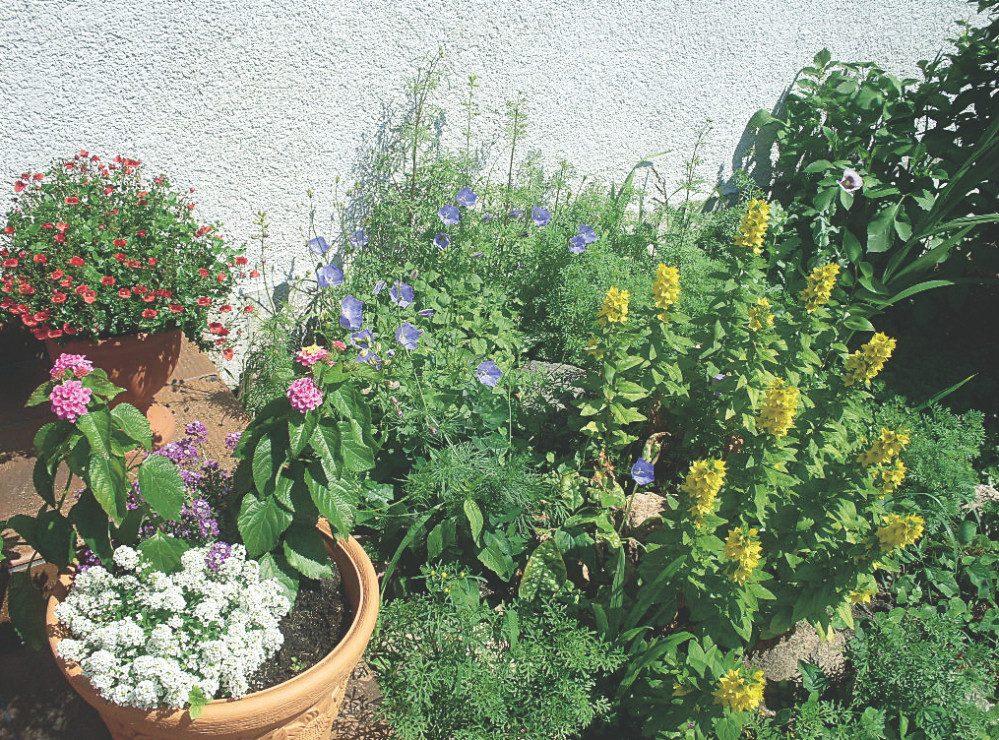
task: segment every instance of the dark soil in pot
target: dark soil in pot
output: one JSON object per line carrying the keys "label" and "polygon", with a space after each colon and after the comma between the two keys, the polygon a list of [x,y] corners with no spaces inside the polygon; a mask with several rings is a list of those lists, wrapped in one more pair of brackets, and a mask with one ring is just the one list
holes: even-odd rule
{"label": "dark soil in pot", "polygon": [[353,611],[343,591],[340,574],[334,569],[334,577],[330,579],[316,580],[303,579],[300,583],[298,594],[292,610],[279,624],[284,638],[283,646],[250,680],[250,691],[259,691],[276,685],[292,678],[316,664],[328,655],[344,637],[354,617]]}

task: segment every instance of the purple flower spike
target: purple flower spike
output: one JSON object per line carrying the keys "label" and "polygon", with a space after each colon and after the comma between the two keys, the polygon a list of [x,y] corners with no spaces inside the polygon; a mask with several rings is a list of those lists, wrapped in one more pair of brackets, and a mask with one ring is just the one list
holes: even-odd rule
{"label": "purple flower spike", "polygon": [[584,240],[586,245],[597,241],[598,237],[593,228],[587,225],[581,225],[579,228],[578,233]]}
{"label": "purple flower spike", "polygon": [[427,309],[424,309],[418,312],[418,315],[422,317],[429,318],[433,317],[435,310],[431,308]]}
{"label": "purple flower spike", "polygon": [[206,565],[209,570],[214,573],[218,573],[221,566],[230,557],[231,547],[227,542],[218,541],[212,544],[206,556]]}
{"label": "purple flower spike", "polygon": [[848,193],[853,193],[859,190],[863,187],[863,180],[859,173],[849,168],[844,171],[842,179],[838,183],[843,190]]}
{"label": "purple flower spike", "polygon": [[321,256],[328,252],[329,246],[324,238],[318,235],[318,237],[311,239],[308,244],[309,251],[315,254]]}
{"label": "purple flower spike", "polygon": [[379,280],[374,287],[371,295],[376,296],[386,287],[386,282]]}
{"label": "purple flower spike", "polygon": [[476,371],[476,378],[484,385],[491,387],[496,387],[503,374],[494,361],[491,360],[480,363]]}
{"label": "purple flower spike", "polygon": [[654,482],[654,471],[653,464],[640,457],[632,467],[631,474],[637,485],[642,486],[647,485]]}
{"label": "purple flower spike", "polygon": [[351,331],[355,331],[360,330],[363,323],[363,312],[364,302],[350,295],[341,300],[341,310],[340,325]]}
{"label": "purple flower spike", "polygon": [[397,281],[390,290],[390,298],[393,303],[403,308],[407,307],[413,302],[414,294],[414,290],[412,286],[401,281]]}
{"label": "purple flower spike", "polygon": [[536,207],[532,209],[532,220],[535,226],[540,228],[545,226],[551,221],[551,215],[549,210],[543,207]]}
{"label": "purple flower spike", "polygon": [[364,234],[363,230],[356,230],[349,238],[349,243],[355,248],[359,249],[368,245],[368,237]]}
{"label": "purple flower spike", "polygon": [[317,282],[320,288],[334,287],[342,284],[344,280],[344,275],[342,270],[335,265],[331,264],[319,268],[316,272]]}
{"label": "purple flower spike", "polygon": [[466,186],[460,189],[456,197],[457,202],[462,206],[466,207],[470,207],[474,206],[477,200],[477,196],[471,188]]}
{"label": "purple flower spike", "polygon": [[234,452],[237,445],[238,445],[242,435],[242,432],[234,432],[226,434],[225,439],[225,446],[230,453]]}
{"label": "purple flower spike", "polygon": [[438,212],[438,215],[445,226],[449,226],[457,224],[460,220],[460,211],[456,206],[446,205],[441,208]]}
{"label": "purple flower spike", "polygon": [[569,251],[574,254],[582,254],[585,250],[586,242],[583,236],[576,236],[569,239]]}
{"label": "purple flower spike", "polygon": [[395,336],[397,341],[407,350],[412,351],[417,349],[419,338],[422,332],[408,322],[403,322],[397,330]]}
{"label": "purple flower spike", "polygon": [[434,239],[434,244],[442,251],[446,249],[450,244],[450,239],[448,235],[444,233],[437,233]]}

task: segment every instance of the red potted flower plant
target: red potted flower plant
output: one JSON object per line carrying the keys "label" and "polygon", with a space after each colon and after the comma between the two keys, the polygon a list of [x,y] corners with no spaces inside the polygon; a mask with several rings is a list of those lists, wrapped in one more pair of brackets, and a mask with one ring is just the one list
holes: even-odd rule
{"label": "red potted flower plant", "polygon": [[146,412],[160,438],[168,438],[173,423],[170,413],[152,404],[153,395],[163,386],[177,364],[182,332],[203,348],[215,343],[229,357],[228,329],[218,320],[209,321],[209,313],[223,309],[233,279],[247,259],[224,243],[215,225],[198,225],[190,193],[177,192],[165,176],[149,177],[139,161],[119,156],[107,163],[83,151],[69,160],[57,160],[46,172],[24,173],[14,184],[14,207],[8,212],[0,240],[0,315],[22,323],[47,344],[52,359],[65,352],[87,355],[127,392],[120,397]]}

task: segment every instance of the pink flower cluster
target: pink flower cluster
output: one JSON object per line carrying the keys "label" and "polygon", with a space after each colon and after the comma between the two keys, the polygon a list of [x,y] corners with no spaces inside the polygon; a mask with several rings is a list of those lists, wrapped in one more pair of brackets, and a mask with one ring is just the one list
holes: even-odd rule
{"label": "pink flower cluster", "polygon": [[92,391],[84,387],[80,381],[74,380],[69,380],[54,387],[50,394],[51,408],[58,418],[74,422],[81,416],[87,413],[87,405],[91,399]]}
{"label": "pink flower cluster", "polygon": [[322,393],[316,386],[311,377],[303,377],[292,382],[289,387],[287,393],[288,398],[292,407],[302,413],[315,409],[322,403],[323,399]]}
{"label": "pink flower cluster", "polygon": [[84,355],[64,354],[58,357],[50,371],[50,376],[53,380],[61,378],[66,370],[71,371],[76,378],[81,378],[86,376],[94,369],[92,363]]}
{"label": "pink flower cluster", "polygon": [[325,359],[329,354],[329,350],[316,344],[302,348],[296,355],[296,362],[306,367],[311,366]]}

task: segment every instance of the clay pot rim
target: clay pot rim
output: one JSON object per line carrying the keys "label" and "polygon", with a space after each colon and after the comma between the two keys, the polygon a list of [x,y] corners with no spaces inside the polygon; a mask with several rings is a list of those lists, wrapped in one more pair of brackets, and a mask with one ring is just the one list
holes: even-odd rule
{"label": "clay pot rim", "polygon": [[95,337],[89,336],[79,337],[75,335],[67,337],[61,337],[62,342],[54,339],[47,339],[43,340],[46,345],[54,345],[60,348],[75,344],[88,344],[100,346],[117,345],[130,341],[144,342],[152,338],[158,338],[165,342],[173,341],[176,335],[184,334],[180,328],[173,328],[155,332],[146,332],[142,331],[106,337]]}
{"label": "clay pot rim", "polygon": [[49,647],[62,673],[84,699],[102,714],[107,710],[128,722],[151,723],[159,727],[174,726],[184,728],[230,725],[234,722],[244,722],[248,729],[252,722],[249,718],[257,714],[268,718],[267,724],[274,725],[274,706],[282,706],[289,717],[315,703],[316,699],[331,690],[339,672],[345,667],[347,679],[363,655],[375,627],[379,609],[379,584],[373,565],[364,550],[352,536],[344,540],[334,537],[326,520],[321,518],[317,526],[325,541],[327,550],[339,569],[347,597],[354,609],[354,617],[343,639],[322,660],[303,672],[279,684],[237,699],[230,698],[216,699],[206,704],[196,721],[191,719],[187,710],[140,709],[115,705],[105,700],[82,674],[79,664],[67,662],[58,657],[56,650],[60,639],[55,608],[72,583],[72,574],[65,574],[60,577],[58,591],[49,597],[46,612],[46,623]]}

